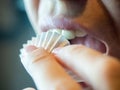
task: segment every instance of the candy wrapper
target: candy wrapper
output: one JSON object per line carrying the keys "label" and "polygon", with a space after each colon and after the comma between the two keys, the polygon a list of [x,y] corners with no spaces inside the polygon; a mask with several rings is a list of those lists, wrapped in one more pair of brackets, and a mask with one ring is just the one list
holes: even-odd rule
{"label": "candy wrapper", "polygon": [[70,45],[69,41],[63,37],[61,37],[63,36],[55,32],[47,31],[49,32],[44,32],[39,35],[36,36],[38,37],[33,37],[31,41],[28,41],[28,44],[35,45],[37,47],[42,47],[49,52],[51,52],[54,48],[68,46],[66,45]]}

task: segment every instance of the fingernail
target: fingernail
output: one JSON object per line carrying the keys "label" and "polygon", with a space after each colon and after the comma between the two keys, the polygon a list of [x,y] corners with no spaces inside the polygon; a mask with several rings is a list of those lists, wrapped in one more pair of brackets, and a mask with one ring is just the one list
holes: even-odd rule
{"label": "fingernail", "polygon": [[36,89],[29,87],[31,88],[27,88],[21,90],[34,90]]}
{"label": "fingernail", "polygon": [[55,48],[52,52],[52,53],[56,54],[60,51],[62,47],[57,47],[59,48]]}
{"label": "fingernail", "polygon": [[36,48],[37,50],[37,47],[30,45],[31,46],[26,46],[25,48],[26,52],[30,53],[31,52],[35,50]]}

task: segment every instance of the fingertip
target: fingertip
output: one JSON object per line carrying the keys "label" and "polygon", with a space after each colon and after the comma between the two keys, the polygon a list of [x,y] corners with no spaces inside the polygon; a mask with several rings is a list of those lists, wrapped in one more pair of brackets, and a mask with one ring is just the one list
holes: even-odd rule
{"label": "fingertip", "polygon": [[76,52],[78,54],[83,51],[85,50],[83,49],[87,48],[82,45],[70,45],[68,46],[55,48],[52,52],[55,56],[60,56],[61,55],[65,56],[67,54],[68,55],[69,53],[69,55],[73,54],[74,55],[75,54],[76,56]]}
{"label": "fingertip", "polygon": [[60,53],[58,52],[63,48],[61,47],[57,47],[59,48],[55,48],[52,52],[54,54]]}
{"label": "fingertip", "polygon": [[25,48],[26,52],[30,53],[31,52],[37,49],[38,48],[32,45],[27,46]]}

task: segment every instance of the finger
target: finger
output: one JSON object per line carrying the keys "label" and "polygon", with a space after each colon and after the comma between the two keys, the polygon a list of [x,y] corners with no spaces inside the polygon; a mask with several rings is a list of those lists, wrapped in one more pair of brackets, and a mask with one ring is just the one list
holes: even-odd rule
{"label": "finger", "polygon": [[33,88],[27,87],[29,88],[22,89],[25,90],[36,90]]}
{"label": "finger", "polygon": [[39,0],[23,0],[24,2],[25,8],[29,19],[35,31],[39,30],[38,29],[38,12]]}
{"label": "finger", "polygon": [[63,63],[69,68],[79,75],[90,85],[96,90],[118,90],[118,87],[120,90],[120,64],[117,60],[117,59],[104,55],[96,51],[86,47],[79,45],[73,45],[62,48],[59,48],[53,51],[55,55],[61,63]]}
{"label": "finger", "polygon": [[29,65],[31,61],[29,61],[29,59],[27,57],[27,52],[30,53],[28,52],[38,49],[34,46],[30,45],[31,46],[23,48],[19,51],[21,51],[20,56],[21,61],[23,65],[27,71],[29,73],[30,73],[29,66],[27,65]]}
{"label": "finger", "polygon": [[[34,48],[30,49],[32,47],[27,47],[28,56],[27,54],[27,56],[29,61],[27,62],[30,62],[28,66],[30,71],[30,75],[31,75],[39,90],[54,90],[52,89],[57,90],[82,90],[78,84],[67,74],[64,70],[57,62],[51,54],[47,52],[43,49],[42,48],[38,48],[34,50],[32,49]],[[31,50],[28,50],[29,49]]]}
{"label": "finger", "polygon": [[120,22],[120,0],[102,0],[102,1],[106,7],[110,14],[113,18],[117,26],[117,28],[118,26],[120,31],[120,24],[119,26]]}

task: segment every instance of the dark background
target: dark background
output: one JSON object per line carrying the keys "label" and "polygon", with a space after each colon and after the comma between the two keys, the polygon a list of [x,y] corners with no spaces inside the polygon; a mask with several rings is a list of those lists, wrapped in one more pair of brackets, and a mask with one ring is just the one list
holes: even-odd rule
{"label": "dark background", "polygon": [[20,61],[19,54],[20,54],[19,49],[22,48],[22,44],[26,42],[28,39],[32,39],[30,38],[35,35],[34,31],[33,31],[31,26],[26,15],[26,13],[24,9],[24,5],[22,1],[23,0],[0,0],[0,90],[21,90],[26,87],[35,87],[33,82],[31,78],[25,70]]}

